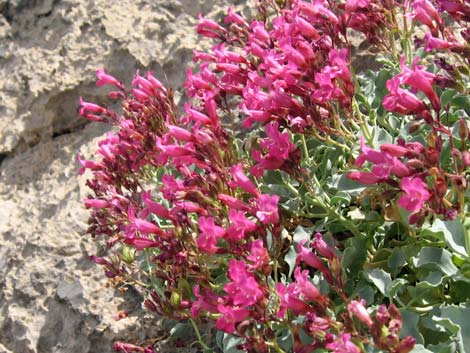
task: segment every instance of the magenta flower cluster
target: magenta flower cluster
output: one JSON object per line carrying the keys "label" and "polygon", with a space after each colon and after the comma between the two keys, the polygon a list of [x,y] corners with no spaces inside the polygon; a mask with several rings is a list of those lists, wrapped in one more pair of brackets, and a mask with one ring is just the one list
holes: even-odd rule
{"label": "magenta flower cluster", "polygon": [[[453,140],[454,132],[441,120],[444,109],[437,91],[455,83],[455,65],[440,62],[449,72],[446,77],[429,72],[418,57],[408,66],[409,58],[396,56],[401,70],[387,81],[382,107],[391,113],[414,117],[410,130],[428,129],[427,140],[396,139],[396,143],[381,144],[378,150],[372,148],[373,140],[367,133],[367,119],[360,114],[354,97],[358,89],[351,62],[350,31],[358,32],[379,48],[391,49],[388,27],[396,25],[393,7],[411,8],[405,17],[420,22],[429,30],[422,41],[426,51],[440,50],[461,54],[469,49],[447,30],[441,17],[443,11],[458,21],[470,19],[470,7],[457,0],[438,0],[439,12],[431,0],[404,1],[404,5],[392,0],[301,1],[268,1],[259,3],[257,20],[248,21],[229,8],[223,25],[201,17],[196,32],[217,42],[209,52],[193,52],[197,69],[188,69],[184,86],[190,100],[184,104],[184,113],[180,114],[174,100],[174,93],[150,73],[136,73],[130,89],[102,69],[96,72],[98,86],[112,86],[109,98],[121,101],[122,115],[106,107],[80,100],[80,115],[91,121],[108,123],[117,127],[117,133],[108,133],[98,146],[95,161],[78,157],[82,173],[88,169],[93,173],[87,184],[93,192],[84,202],[91,211],[89,233],[95,236],[105,236],[111,255],[91,258],[104,267],[108,277],[116,285],[135,285],[145,294],[145,308],[159,315],[176,319],[212,322],[217,330],[243,338],[240,348],[248,352],[283,352],[275,332],[280,326],[289,329],[295,353],[313,352],[318,349],[339,353],[363,353],[367,346],[394,353],[407,353],[413,349],[414,338],[400,336],[402,317],[394,304],[370,308],[347,288],[341,253],[325,232],[312,232],[309,239],[294,241],[290,235],[303,219],[282,207],[282,195],[271,192],[264,181],[265,176],[278,173],[292,181],[297,189],[312,196],[318,186],[310,182],[308,139],[341,148],[360,139],[360,151],[347,177],[366,185],[385,209],[403,208],[409,212],[409,223],[420,225],[430,214],[447,220],[456,218],[462,211],[461,195],[467,188],[464,171],[470,164],[466,143],[470,136],[464,119],[460,124],[460,149],[453,145],[451,167],[441,162],[445,139]],[[258,128],[259,135],[241,146],[227,126],[234,125],[236,116],[241,116],[244,132]],[[127,352],[152,352],[152,348],[117,342],[115,349]],[[296,254],[294,264],[283,260],[289,248]],[[365,137],[357,138],[359,129]]]}

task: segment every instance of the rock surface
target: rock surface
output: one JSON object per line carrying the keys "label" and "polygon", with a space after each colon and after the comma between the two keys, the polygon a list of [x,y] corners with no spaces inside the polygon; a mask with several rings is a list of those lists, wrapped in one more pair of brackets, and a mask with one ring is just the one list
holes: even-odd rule
{"label": "rock surface", "polygon": [[[96,245],[86,234],[87,213],[80,202],[88,193],[84,178],[78,178],[77,152],[90,157],[99,139],[108,127],[95,123],[87,124],[77,114],[79,96],[89,101],[104,102],[106,89],[94,87],[95,69],[103,67],[111,74],[129,83],[136,69],[151,70],[164,82],[177,89],[181,89],[185,67],[191,58],[193,49],[201,45],[194,29],[199,11],[210,18],[219,18],[228,4],[242,6],[245,1],[193,0],[0,0],[0,299],[0,353],[106,353],[112,351],[112,343],[116,340],[140,343],[166,334],[153,318],[143,315],[138,295],[134,293],[118,293],[112,288],[106,287],[106,280],[100,269],[87,258],[98,250]],[[189,348],[164,347],[160,351],[187,352]],[[116,322],[115,316],[122,309],[130,315]]]}

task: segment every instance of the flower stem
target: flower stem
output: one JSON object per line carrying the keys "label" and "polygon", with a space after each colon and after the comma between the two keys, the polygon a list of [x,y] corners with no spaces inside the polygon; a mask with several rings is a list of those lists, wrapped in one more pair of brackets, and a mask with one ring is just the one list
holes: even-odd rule
{"label": "flower stem", "polygon": [[207,346],[203,340],[199,330],[196,324],[193,319],[189,319],[197,337],[199,343],[205,352],[212,352],[212,348],[211,350],[210,347]]}

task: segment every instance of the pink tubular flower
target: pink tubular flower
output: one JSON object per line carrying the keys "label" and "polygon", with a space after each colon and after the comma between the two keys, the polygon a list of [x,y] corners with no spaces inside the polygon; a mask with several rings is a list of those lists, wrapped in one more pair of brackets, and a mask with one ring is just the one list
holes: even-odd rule
{"label": "pink tubular flower", "polygon": [[225,29],[215,22],[211,20],[204,18],[200,13],[199,16],[199,22],[196,29],[197,29],[197,33],[205,37],[212,38],[216,38],[223,39],[227,33]]}
{"label": "pink tubular flower", "polygon": [[130,245],[134,247],[134,248],[138,250],[142,250],[147,248],[158,247],[160,246],[160,243],[150,239],[142,237],[135,237],[131,238],[126,238],[125,243]]}
{"label": "pink tubular flower", "polygon": [[274,195],[262,194],[257,199],[257,204],[256,216],[264,225],[269,223],[273,224],[277,224],[279,221],[278,207],[279,197],[278,195]]}
{"label": "pink tubular flower", "polygon": [[387,81],[386,86],[389,92],[389,94],[384,97],[383,102],[383,107],[388,110],[394,112],[405,115],[412,114],[419,114],[427,109],[425,104],[417,97],[412,93],[406,90],[399,87],[400,81],[395,77]]}
{"label": "pink tubular flower", "polygon": [[215,225],[214,219],[211,217],[199,217],[199,227],[200,231],[199,235],[197,239],[197,244],[199,249],[207,253],[212,254],[216,253],[219,248],[216,245],[218,239],[222,238],[225,234],[225,229],[219,226]]}
{"label": "pink tubular flower", "polygon": [[246,211],[250,211],[251,210],[250,206],[245,203],[241,200],[232,196],[224,194],[218,194],[217,197],[221,202],[227,206],[236,210]]}
{"label": "pink tubular flower", "polygon": [[243,260],[238,261],[233,259],[229,261],[228,277],[233,281],[225,285],[224,288],[234,305],[245,307],[250,306],[254,304],[263,297],[263,293],[253,274],[247,270],[247,265]]}
{"label": "pink tubular flower", "polygon": [[200,292],[200,285],[196,284],[193,289],[196,300],[192,303],[191,308],[191,314],[193,318],[197,318],[201,309],[210,313],[217,313],[217,304],[218,298],[212,291],[208,289],[204,289],[202,295]]}
{"label": "pink tubular flower", "polygon": [[320,20],[326,20],[336,25],[339,21],[336,15],[329,9],[324,6],[324,0],[314,0],[313,3],[309,3],[302,1],[298,1],[299,8],[302,13],[312,22],[317,22]]}
{"label": "pink tubular flower", "polygon": [[96,83],[97,86],[109,85],[113,85],[117,87],[121,90],[125,89],[123,83],[119,81],[114,77],[110,75],[105,73],[104,69],[99,69],[97,70],[96,71],[96,75],[98,79]]}
{"label": "pink tubular flower", "polygon": [[259,269],[264,267],[268,265],[269,261],[269,255],[267,249],[264,247],[263,242],[261,239],[256,239],[251,245],[250,253],[247,257],[247,261],[248,260],[254,263],[248,267],[255,269]]}
{"label": "pink tubular flower", "polygon": [[276,283],[276,290],[277,294],[280,298],[279,309],[276,315],[279,318],[284,318],[285,314],[288,309],[293,311],[296,315],[302,315],[307,313],[311,311],[311,307],[307,304],[298,298],[293,292],[294,287],[291,285],[288,287],[281,283]]}
{"label": "pink tubular flower", "polygon": [[250,179],[245,175],[243,171],[243,167],[241,163],[231,167],[230,171],[233,178],[233,182],[228,183],[232,188],[236,187],[240,187],[240,188],[256,197],[259,196],[259,191]]}
{"label": "pink tubular flower", "polygon": [[424,66],[418,65],[419,57],[415,59],[410,70],[405,64],[405,57],[402,57],[400,61],[401,65],[402,71],[396,78],[398,78],[401,84],[405,84],[410,85],[413,90],[418,90],[423,92],[427,96],[435,110],[440,110],[440,101],[437,95],[432,86],[436,75],[432,73],[425,70]]}
{"label": "pink tubular flower", "polygon": [[365,8],[370,5],[371,0],[347,0],[346,3],[345,7],[346,11],[351,12],[353,12],[359,9]]}
{"label": "pink tubular flower", "polygon": [[374,324],[370,316],[365,307],[365,302],[362,298],[360,301],[353,300],[348,304],[347,308],[350,314],[352,314],[357,317],[360,321],[364,323],[368,326],[370,327]]}
{"label": "pink tubular flower", "polygon": [[245,19],[241,16],[234,12],[233,8],[231,7],[229,7],[227,11],[227,15],[224,20],[225,23],[235,23],[243,27],[249,27],[249,26]]}
{"label": "pink tubular flower", "polygon": [[404,177],[401,182],[401,189],[405,192],[398,201],[398,205],[407,210],[413,213],[418,211],[422,209],[424,204],[431,196],[428,190],[427,186],[424,181],[417,177]]}
{"label": "pink tubular flower", "polygon": [[429,27],[431,30],[435,31],[436,27],[433,22],[434,20],[438,25],[442,25],[442,20],[437,10],[432,3],[428,0],[412,0],[412,4],[414,11],[411,15],[413,19],[417,20]]}
{"label": "pink tubular flower", "polygon": [[136,232],[138,231],[144,234],[154,234],[163,235],[165,234],[158,226],[151,222],[140,218],[136,217],[134,208],[128,208],[128,216],[130,223],[127,225],[125,233],[127,238],[130,239],[134,238]]}
{"label": "pink tubular flower", "polygon": [[86,208],[94,208],[98,209],[107,208],[111,205],[110,204],[108,200],[100,199],[96,199],[88,198],[83,200],[84,203]]}
{"label": "pink tubular flower", "polygon": [[333,342],[326,344],[326,348],[334,353],[361,353],[361,350],[355,344],[350,341],[351,335],[346,333],[343,333]]}
{"label": "pink tubular flower", "polygon": [[354,172],[350,172],[346,175],[348,179],[359,182],[366,185],[372,185],[377,184],[380,180],[380,178],[374,174],[370,172],[352,171]]}
{"label": "pink tubular flower", "polygon": [[250,232],[254,231],[257,227],[256,223],[246,218],[244,211],[238,211],[232,208],[229,212],[229,218],[232,224],[227,230],[228,238],[239,241],[245,237],[245,232]]}
{"label": "pink tubular flower", "polygon": [[311,246],[322,256],[328,259],[329,260],[333,259],[335,257],[335,253],[334,252],[331,248],[324,240],[322,234],[318,233],[317,232],[314,236],[314,240],[312,241]]}
{"label": "pink tubular flower", "polygon": [[147,191],[142,193],[141,197],[143,202],[146,206],[143,213],[145,216],[146,212],[150,212],[156,215],[161,218],[166,218],[166,219],[170,218],[170,215],[169,210],[160,204],[152,200],[151,194],[150,190]]}
{"label": "pink tubular flower", "polygon": [[235,324],[244,320],[248,318],[250,314],[250,310],[242,308],[236,308],[226,305],[219,304],[217,307],[218,312],[222,315],[216,320],[216,328],[227,333],[231,334],[235,334]]}
{"label": "pink tubular flower", "polygon": [[319,291],[311,281],[308,277],[309,270],[301,271],[300,267],[296,267],[294,274],[295,282],[293,282],[294,293],[297,294],[298,297],[307,301],[318,301],[321,299],[321,295]]}
{"label": "pink tubular flower", "polygon": [[306,239],[300,241],[297,245],[298,257],[297,255],[296,263],[299,264],[303,262],[313,268],[322,272],[326,280],[331,284],[333,283],[333,279],[330,272],[319,257],[315,255],[312,251],[304,246]]}
{"label": "pink tubular flower", "polygon": [[446,41],[439,38],[434,37],[429,31],[425,35],[425,41],[426,45],[425,47],[425,51],[430,52],[435,49],[448,49],[452,47],[452,44]]}
{"label": "pink tubular flower", "polygon": [[279,122],[274,122],[265,126],[265,129],[267,137],[260,141],[260,146],[267,152],[264,156],[260,150],[253,150],[252,153],[253,158],[259,163],[252,168],[251,171],[254,176],[261,176],[264,170],[273,170],[282,168],[283,164],[288,160],[291,155],[296,149],[295,145],[290,141],[289,132],[281,133],[279,130]]}

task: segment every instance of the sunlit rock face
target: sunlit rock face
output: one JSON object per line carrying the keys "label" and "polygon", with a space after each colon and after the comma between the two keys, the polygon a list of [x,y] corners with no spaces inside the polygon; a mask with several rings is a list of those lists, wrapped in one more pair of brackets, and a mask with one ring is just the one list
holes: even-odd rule
{"label": "sunlit rock face", "polygon": [[[95,70],[101,68],[129,84],[136,70],[151,70],[163,82],[181,92],[186,66],[191,60],[193,49],[209,45],[198,38],[194,29],[199,11],[208,18],[221,19],[227,5],[243,10],[247,1],[193,0],[0,0],[0,353],[57,353],[111,353],[114,340],[144,343],[153,338],[164,337],[169,327],[159,327],[154,317],[144,315],[139,295],[131,290],[121,293],[107,286],[102,270],[89,260],[88,256],[103,250],[86,234],[88,214],[80,201],[87,196],[86,175],[79,177],[76,156],[78,152],[90,159],[100,138],[109,128],[99,123],[88,123],[77,116],[79,98],[104,104],[112,104],[106,98],[107,89],[95,87]],[[161,352],[189,352],[192,348],[162,344]],[[124,310],[129,314],[126,318],[116,320],[117,313]]]}

